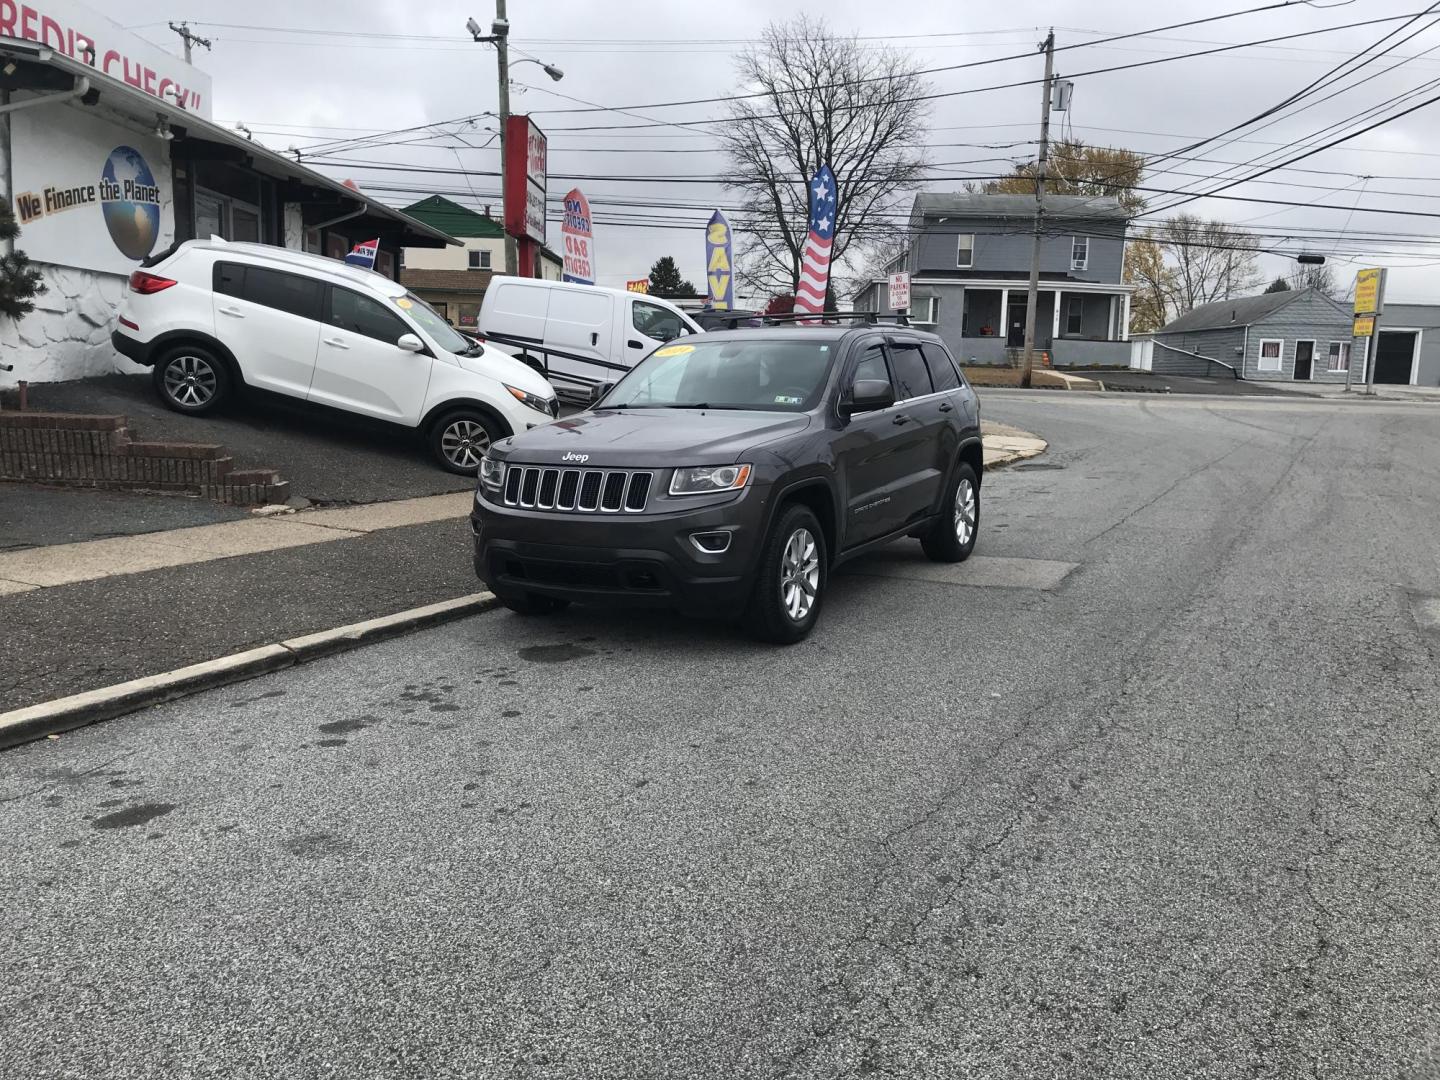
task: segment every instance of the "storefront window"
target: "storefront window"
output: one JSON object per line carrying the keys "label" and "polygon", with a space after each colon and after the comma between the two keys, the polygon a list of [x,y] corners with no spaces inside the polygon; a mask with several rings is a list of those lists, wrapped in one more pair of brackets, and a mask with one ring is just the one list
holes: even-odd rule
{"label": "storefront window", "polygon": [[459,318],[458,325],[462,330],[475,330],[478,326],[478,317],[481,304],[472,302],[463,302],[458,305]]}

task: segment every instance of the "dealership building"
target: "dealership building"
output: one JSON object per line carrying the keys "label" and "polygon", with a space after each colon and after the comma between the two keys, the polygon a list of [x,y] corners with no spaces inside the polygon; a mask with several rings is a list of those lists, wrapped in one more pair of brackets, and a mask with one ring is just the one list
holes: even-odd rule
{"label": "dealership building", "polygon": [[448,234],[211,121],[211,79],[192,66],[73,0],[0,0],[0,193],[12,206],[22,232],[13,246],[26,253],[42,272],[48,291],[35,299],[35,310],[17,323],[0,316],[0,357],[15,370],[0,373],[0,385],[59,380],[138,368],[111,350],[109,335],[126,280],[144,259],[186,239],[211,236],[270,244],[342,258],[356,242],[381,239],[375,270],[399,278],[401,252],[456,244]]}

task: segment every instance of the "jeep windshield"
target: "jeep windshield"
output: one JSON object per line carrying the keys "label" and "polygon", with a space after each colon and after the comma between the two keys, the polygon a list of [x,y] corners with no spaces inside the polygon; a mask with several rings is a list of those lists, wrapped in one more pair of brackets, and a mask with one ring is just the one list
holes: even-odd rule
{"label": "jeep windshield", "polygon": [[645,408],[734,409],[797,412],[813,409],[824,391],[833,354],[832,343],[801,340],[745,337],[716,340],[697,339],[660,346],[625,376],[597,407],[634,409]]}

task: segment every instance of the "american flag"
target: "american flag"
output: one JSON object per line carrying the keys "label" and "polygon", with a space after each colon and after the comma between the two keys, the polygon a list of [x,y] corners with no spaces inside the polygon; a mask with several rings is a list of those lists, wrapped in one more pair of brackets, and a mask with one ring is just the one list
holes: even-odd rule
{"label": "american flag", "polygon": [[795,299],[794,309],[796,313],[821,313],[824,309],[834,232],[837,188],[834,177],[828,165],[821,165],[810,184],[810,207],[809,226]]}

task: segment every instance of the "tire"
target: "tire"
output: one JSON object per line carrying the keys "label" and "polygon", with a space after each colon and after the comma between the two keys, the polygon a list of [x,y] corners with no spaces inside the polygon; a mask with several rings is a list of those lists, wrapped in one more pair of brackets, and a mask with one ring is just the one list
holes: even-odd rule
{"label": "tire", "polygon": [[794,644],[808,636],[818,620],[828,582],[828,561],[823,532],[815,515],[808,507],[796,504],[783,509],[763,544],[756,578],[744,621],[747,631],[758,640],[779,644]]}
{"label": "tire", "polygon": [[442,468],[458,475],[475,476],[480,459],[492,443],[507,436],[492,418],[475,409],[458,409],[444,415],[430,426],[427,437],[431,452]]}
{"label": "tire", "polygon": [[531,593],[524,593],[500,597],[500,601],[508,610],[523,616],[540,616],[558,613],[569,606],[570,601]]}
{"label": "tire", "polygon": [[980,522],[980,484],[972,465],[960,461],[951,475],[949,488],[942,503],[940,515],[929,531],[921,539],[923,549],[928,558],[937,562],[958,563],[969,558],[975,548]]}
{"label": "tire", "polygon": [[197,345],[180,345],[167,350],[154,365],[152,379],[162,402],[172,410],[188,415],[203,415],[213,412],[228,400],[232,391],[232,379],[224,362],[208,349]]}

